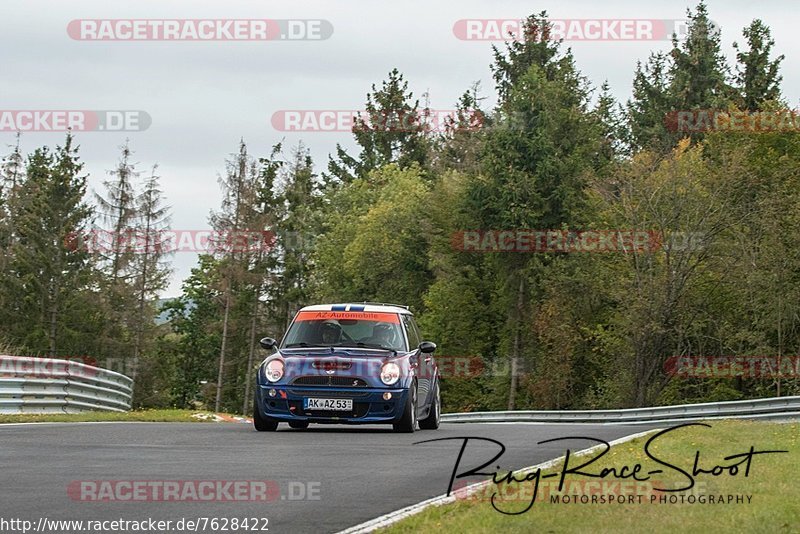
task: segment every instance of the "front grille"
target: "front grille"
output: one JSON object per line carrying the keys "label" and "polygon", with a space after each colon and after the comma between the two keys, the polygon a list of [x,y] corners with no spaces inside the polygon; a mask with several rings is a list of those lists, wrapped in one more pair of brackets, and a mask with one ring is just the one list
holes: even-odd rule
{"label": "front grille", "polygon": [[325,386],[348,387],[369,387],[366,381],[360,378],[343,376],[313,376],[302,376],[295,379],[292,383],[292,385],[310,386]]}

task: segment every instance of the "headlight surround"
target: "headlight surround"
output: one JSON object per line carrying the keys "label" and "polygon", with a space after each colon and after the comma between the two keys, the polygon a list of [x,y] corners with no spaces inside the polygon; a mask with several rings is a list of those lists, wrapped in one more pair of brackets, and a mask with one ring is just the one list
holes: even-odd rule
{"label": "headlight surround", "polygon": [[392,362],[386,362],[381,368],[380,374],[380,378],[383,384],[388,385],[392,385],[398,382],[400,378],[400,367],[396,363]]}
{"label": "headlight surround", "polygon": [[279,381],[283,377],[285,369],[285,365],[283,360],[279,359],[273,359],[266,364],[264,368],[264,374],[268,381],[273,383]]}

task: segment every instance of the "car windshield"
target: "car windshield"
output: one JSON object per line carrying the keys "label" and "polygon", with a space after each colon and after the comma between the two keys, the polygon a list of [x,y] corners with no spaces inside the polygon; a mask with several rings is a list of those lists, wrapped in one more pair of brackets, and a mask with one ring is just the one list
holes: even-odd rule
{"label": "car windshield", "polygon": [[285,337],[283,348],[331,346],[377,348],[400,351],[405,349],[405,342],[398,315],[394,313],[371,312],[301,311],[296,317]]}

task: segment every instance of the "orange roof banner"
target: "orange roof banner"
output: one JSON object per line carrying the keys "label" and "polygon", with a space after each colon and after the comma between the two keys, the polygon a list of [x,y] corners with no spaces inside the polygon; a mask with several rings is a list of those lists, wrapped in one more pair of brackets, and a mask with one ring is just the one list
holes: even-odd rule
{"label": "orange roof banner", "polygon": [[393,323],[399,323],[399,316],[395,313],[381,312],[345,311],[302,311],[296,316],[296,321],[334,320],[341,319],[356,320],[373,321]]}

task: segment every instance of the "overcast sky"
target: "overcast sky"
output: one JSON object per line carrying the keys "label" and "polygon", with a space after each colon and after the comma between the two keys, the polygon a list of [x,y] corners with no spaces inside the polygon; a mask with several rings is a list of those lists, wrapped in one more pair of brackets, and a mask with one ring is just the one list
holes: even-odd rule
{"label": "overcast sky", "polygon": [[[227,155],[236,150],[238,140],[243,137],[255,155],[266,155],[271,145],[283,139],[288,147],[302,140],[310,149],[320,169],[337,142],[353,147],[348,133],[287,133],[274,130],[269,120],[275,111],[289,109],[361,109],[371,84],[380,82],[394,66],[402,70],[416,96],[428,91],[433,109],[448,109],[473,82],[481,81],[486,94],[492,94],[490,42],[460,40],[453,34],[453,24],[460,19],[516,19],[544,9],[555,19],[685,19],[685,10],[696,2],[654,1],[485,1],[271,0],[132,0],[4,0],[0,6],[3,59],[0,110],[144,110],[152,117],[152,125],[144,132],[85,132],[77,135],[92,187],[97,188],[118,157],[120,145],[128,138],[142,170],[158,162],[167,199],[172,208],[174,229],[205,229],[209,211],[218,207],[220,197],[217,179]],[[333,25],[333,35],[324,41],[196,42],[105,42],[72,40],[66,30],[71,19],[93,19],[325,19]],[[754,18],[762,18],[772,29],[778,53],[785,53],[783,93],[794,106],[800,97],[800,74],[792,68],[800,57],[796,1],[710,0],[710,17],[721,26],[724,52],[733,58],[732,41],[741,39],[741,29]],[[636,61],[646,59],[650,51],[670,49],[669,41],[570,42],[578,66],[595,86],[607,80],[619,101],[628,99]],[[173,256],[174,276],[166,296],[175,296],[197,257],[185,252]],[[23,150],[62,142],[63,133],[24,133]],[[13,143],[14,133],[0,131],[0,148]]]}

